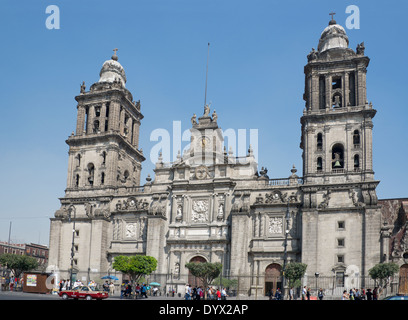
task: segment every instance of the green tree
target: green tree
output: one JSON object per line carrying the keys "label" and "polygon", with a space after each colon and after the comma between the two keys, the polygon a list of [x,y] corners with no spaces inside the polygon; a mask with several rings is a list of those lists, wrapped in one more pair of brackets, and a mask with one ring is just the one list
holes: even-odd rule
{"label": "green tree", "polygon": [[291,287],[300,287],[301,285],[301,280],[305,273],[306,272],[307,264],[295,262],[292,262],[287,265],[286,266],[284,270],[283,270],[285,278],[288,279],[290,288]]}
{"label": "green tree", "polygon": [[390,263],[381,263],[376,265],[368,271],[371,278],[375,280],[376,282],[378,281],[380,288],[381,286],[381,291],[387,286],[392,276],[399,271],[399,268],[397,264],[392,262],[388,262]]}
{"label": "green tree", "polygon": [[36,259],[32,257],[24,255],[20,255],[5,253],[7,254],[4,254],[0,255],[0,265],[7,266],[7,268],[11,270],[13,273],[15,277],[20,278],[21,274],[24,272],[32,270],[37,268],[38,267],[38,263]]}
{"label": "green tree", "polygon": [[222,268],[222,264],[220,263],[216,263],[200,262],[198,263],[194,262],[190,262],[185,265],[190,271],[192,275],[198,278],[202,281],[204,288],[205,298],[205,300],[207,296],[207,292],[206,288],[212,283],[212,281],[220,275]]}
{"label": "green tree", "polygon": [[141,255],[131,256],[124,256],[123,255],[115,257],[113,264],[114,269],[128,275],[131,279],[134,287],[142,276],[148,275],[155,271],[157,267],[157,261],[154,257]]}

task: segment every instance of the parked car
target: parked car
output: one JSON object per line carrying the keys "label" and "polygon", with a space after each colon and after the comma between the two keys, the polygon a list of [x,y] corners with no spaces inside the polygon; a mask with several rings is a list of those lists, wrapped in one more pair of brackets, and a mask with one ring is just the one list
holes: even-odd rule
{"label": "parked car", "polygon": [[58,296],[62,297],[62,299],[66,300],[70,298],[77,299],[83,299],[87,300],[98,299],[104,299],[109,297],[108,292],[104,291],[99,291],[95,290],[90,287],[86,286],[81,286],[75,288],[71,290],[60,291]]}
{"label": "parked car", "polygon": [[389,296],[384,298],[383,300],[404,300],[408,301],[408,296],[398,295],[394,296]]}

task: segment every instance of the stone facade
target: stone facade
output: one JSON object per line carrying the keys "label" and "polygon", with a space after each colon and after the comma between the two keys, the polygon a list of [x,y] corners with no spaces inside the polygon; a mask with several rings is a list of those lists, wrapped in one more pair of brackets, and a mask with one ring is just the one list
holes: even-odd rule
{"label": "stone facade", "polygon": [[[72,261],[74,274],[91,277],[112,272],[112,262],[117,255],[143,254],[155,257],[159,262],[156,274],[171,275],[172,285],[182,288],[188,280],[185,264],[191,261],[222,262],[224,277],[246,276],[241,285],[250,295],[259,288],[264,291],[276,285],[276,274],[291,260],[308,264],[307,274],[335,277],[339,286],[345,287],[344,278],[353,275],[367,276],[369,268],[380,262],[388,261],[391,245],[375,190],[379,182],[374,177],[372,162],[372,137],[373,121],[376,111],[366,98],[366,75],[369,59],[364,54],[364,44],[360,44],[355,51],[348,47],[348,38],[343,28],[332,20],[322,34],[317,51],[313,48],[305,68],[305,107],[301,121],[301,148],[303,152],[303,177],[298,177],[294,166],[288,178],[270,179],[265,168],[259,170],[250,145],[246,157],[238,158],[224,148],[223,135],[216,112],[205,105],[202,117],[192,116],[190,149],[171,163],[163,163],[161,155],[156,163],[154,180],[149,177],[144,185],[140,184],[141,163],[146,159],[138,145],[140,122],[143,118],[140,101],[135,102],[126,87],[126,75],[116,55],[103,64],[100,80],[87,91],[84,84],[76,98],[78,111],[76,131],[68,138],[69,158],[67,188],[59,209],[51,220],[49,266],[61,270],[63,278],[68,276]],[[263,275],[261,284],[257,275]],[[73,261],[70,253],[73,247]]]}

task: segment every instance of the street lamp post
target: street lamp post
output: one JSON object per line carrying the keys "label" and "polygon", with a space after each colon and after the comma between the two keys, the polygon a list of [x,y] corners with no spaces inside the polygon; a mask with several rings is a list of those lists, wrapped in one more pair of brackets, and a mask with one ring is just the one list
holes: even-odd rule
{"label": "street lamp post", "polygon": [[286,224],[285,225],[285,232],[284,251],[283,271],[282,282],[282,294],[283,300],[285,297],[285,271],[287,260],[287,245],[289,230],[290,213],[289,210],[289,199],[288,199],[286,212],[285,219]]}
{"label": "street lamp post", "polygon": [[74,246],[75,228],[76,214],[76,210],[74,206],[72,205],[71,205],[68,210],[69,224],[71,221],[71,216],[73,211],[73,227],[72,236],[71,255],[71,261],[70,280],[70,288],[68,289],[72,289],[73,271],[74,253]]}

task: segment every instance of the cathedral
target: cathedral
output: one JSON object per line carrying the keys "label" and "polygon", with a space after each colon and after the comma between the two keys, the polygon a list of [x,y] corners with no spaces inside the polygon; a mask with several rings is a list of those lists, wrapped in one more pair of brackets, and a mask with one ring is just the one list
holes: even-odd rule
{"label": "cathedral", "polygon": [[95,280],[106,274],[117,274],[111,265],[117,255],[147,255],[157,258],[158,268],[149,278],[161,283],[164,289],[174,288],[178,292],[194,280],[184,265],[189,262],[220,262],[223,266],[221,277],[239,280],[239,294],[260,295],[282,286],[282,271],[287,263],[300,262],[307,264],[305,283],[313,287],[315,281],[336,294],[344,289],[367,286],[368,270],[378,263],[393,261],[401,266],[399,284],[397,279],[395,285],[408,289],[408,245],[406,238],[408,199],[377,200],[376,188],[379,183],[374,176],[372,152],[372,129],[376,111],[367,98],[366,75],[370,59],[365,54],[364,42],[354,50],[349,47],[349,40],[344,28],[332,18],[321,34],[317,47],[307,55],[307,63],[304,68],[305,86],[303,97],[305,104],[301,118],[300,146],[303,160],[302,177],[297,176],[297,170],[294,166],[286,178],[270,178],[265,168],[259,169],[250,145],[246,157],[236,157],[225,148],[223,132],[219,126],[222,120],[208,105],[191,118],[190,150],[179,154],[176,161],[166,164],[159,155],[152,179],[149,175],[144,184],[140,183],[142,166],[145,156],[139,145],[139,131],[143,117],[141,104],[126,87],[126,75],[116,53],[101,68],[99,81],[91,85],[88,91],[83,83],[76,99],[77,105],[76,129],[66,141],[69,147],[67,186],[59,208],[51,219],[49,269],[58,270],[62,279],[69,279],[71,272],[74,278],[85,281]]}

